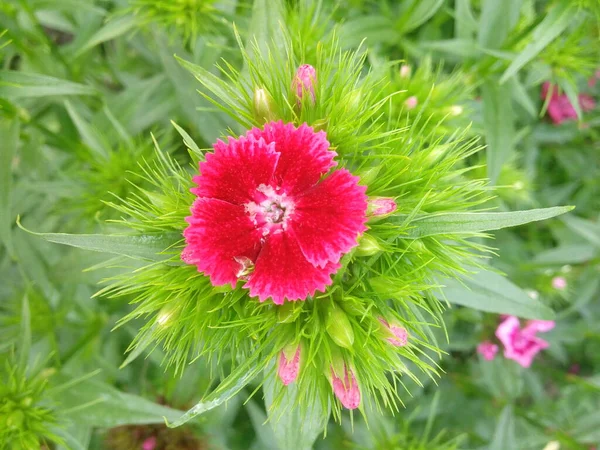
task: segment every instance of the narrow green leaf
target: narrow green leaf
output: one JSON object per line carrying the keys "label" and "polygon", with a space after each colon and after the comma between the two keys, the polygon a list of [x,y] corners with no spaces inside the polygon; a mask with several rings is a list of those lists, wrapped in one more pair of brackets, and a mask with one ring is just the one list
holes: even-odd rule
{"label": "narrow green leaf", "polygon": [[390,17],[378,15],[369,15],[347,21],[340,26],[339,35],[339,40],[345,48],[356,47],[365,39],[368,46],[373,46],[380,43],[394,44],[398,42],[401,36],[395,28],[393,20]]}
{"label": "narrow green leaf", "polygon": [[[413,0],[412,3],[408,2],[410,6],[406,9],[407,15],[401,11],[400,16],[401,19],[398,26],[399,31],[404,34],[411,32],[429,20],[439,9],[443,4],[445,0]],[[407,2],[403,2],[402,5],[405,5]]]}
{"label": "narrow green leaf", "polygon": [[521,82],[516,77],[512,77],[509,81],[509,86],[512,92],[512,99],[516,102],[529,114],[531,118],[537,118],[537,112],[536,107],[534,103]]}
{"label": "narrow green leaf", "polygon": [[498,420],[492,440],[487,450],[500,450],[515,449],[519,447],[515,437],[515,427],[513,411],[511,405],[507,405],[502,411]]}
{"label": "narrow green leaf", "polygon": [[281,28],[284,23],[284,18],[285,6],[283,0],[255,0],[253,3],[251,20],[249,29],[247,35],[249,39],[249,44],[248,48],[251,55],[252,51],[252,44],[256,41],[262,54],[265,56],[273,43],[280,51],[284,51],[284,36]]}
{"label": "narrow green leaf", "polygon": [[99,132],[92,127],[79,113],[75,107],[69,101],[65,101],[64,104],[67,111],[82,138],[83,142],[93,151],[99,156],[103,158],[107,157],[110,151],[110,147]]}
{"label": "narrow green leaf", "polygon": [[588,261],[600,254],[599,250],[596,248],[587,244],[575,244],[571,245],[565,245],[543,251],[536,255],[533,261],[537,264],[557,265],[574,264],[580,264]]}
{"label": "narrow green leaf", "polygon": [[172,124],[183,139],[184,144],[191,150],[199,156],[197,157],[203,157],[203,152],[196,143],[186,131],[173,121],[171,121],[171,125]]}
{"label": "narrow green leaf", "polygon": [[562,89],[569,100],[575,111],[578,119],[581,119],[583,115],[580,104],[579,100],[579,96],[577,91],[577,87],[574,83],[569,80],[561,79],[563,80],[559,80],[559,84]]}
{"label": "narrow green leaf", "polygon": [[439,298],[446,299],[451,303],[469,307],[477,310],[501,314],[515,315],[522,318],[551,320],[555,316],[553,311],[538,300],[532,299],[521,289],[503,276],[489,271],[480,270],[479,272],[468,277],[464,277],[461,282],[454,280],[443,280],[442,284],[446,286],[443,290],[443,295]]}
{"label": "narrow green leaf", "polygon": [[169,258],[162,253],[182,238],[180,233],[169,233],[150,235],[113,235],[91,234],[43,233],[33,232],[24,228],[18,223],[23,230],[40,237],[50,242],[67,245],[86,250],[125,256],[130,258],[154,261],[160,261]]}
{"label": "narrow green leaf", "polygon": [[18,350],[19,354],[19,366],[21,370],[25,371],[27,367],[30,352],[32,336],[31,335],[31,315],[28,296],[25,294],[22,300],[21,316],[19,342],[19,346]]}
{"label": "narrow green leaf", "polygon": [[[569,0],[563,0],[554,5],[549,13],[535,29],[525,38],[529,43],[519,55],[513,60],[500,79],[500,83],[504,83],[535,57],[549,44],[565,30],[573,20],[573,3]],[[495,0],[487,0],[496,3],[502,7],[503,2],[495,2]]]}
{"label": "narrow green leaf", "polygon": [[456,0],[455,7],[455,36],[459,39],[471,40],[474,33],[477,29],[477,22],[474,16],[471,6],[471,0]]}
{"label": "narrow green leaf", "polygon": [[[180,415],[181,411],[157,404],[139,396],[122,392],[103,382],[90,379],[77,383],[67,389],[55,391],[62,408],[62,414],[81,426],[88,426],[109,428],[131,424],[156,424],[163,423],[164,419],[174,420]],[[69,381],[63,376],[64,382]]]}
{"label": "narrow green leaf", "polygon": [[506,0],[502,1],[492,0],[482,0],[482,11],[480,17],[479,24],[478,43],[483,47],[493,49],[501,48],[509,33],[516,24],[519,17],[522,0]]}
{"label": "narrow green leaf", "polygon": [[[517,226],[532,222],[545,220],[571,211],[574,207],[570,206],[555,207],[508,212],[480,212],[448,213],[417,216],[410,224],[413,228],[409,230],[407,238],[419,238],[432,235],[447,234],[475,233]],[[401,223],[407,216],[395,216],[395,220]]]}
{"label": "narrow green leaf", "polygon": [[116,38],[126,33],[136,25],[136,19],[132,16],[124,16],[111,20],[90,37],[90,39],[77,50],[76,55],[79,55],[92,48],[102,43]]}
{"label": "narrow green leaf", "polygon": [[571,215],[563,217],[563,220],[568,227],[570,229],[586,240],[593,245],[600,248],[600,224]]}
{"label": "narrow green leaf", "polygon": [[14,250],[12,240],[11,228],[13,221],[11,214],[12,168],[12,162],[19,140],[19,121],[15,119],[9,121],[5,120],[0,121],[0,135],[3,139],[0,139],[0,242],[4,244],[8,250],[9,254],[14,255]]}
{"label": "narrow green leaf", "polygon": [[271,419],[270,424],[274,434],[279,450],[311,450],[316,439],[322,433],[327,424],[327,415],[323,413],[320,402],[316,402],[309,408],[306,415],[302,415],[296,398],[299,394],[296,383],[283,387],[273,373],[268,377],[265,369],[265,381],[263,388],[266,409]]}
{"label": "narrow green leaf", "polygon": [[431,50],[462,58],[473,58],[478,56],[482,53],[480,49],[473,40],[469,39],[445,39],[447,40],[429,41],[421,42],[418,46],[427,50]]}
{"label": "narrow green leaf", "polygon": [[245,366],[239,366],[237,370],[233,372],[210,394],[206,398],[202,400],[180,417],[172,422],[166,421],[167,427],[174,428],[180,426],[197,416],[215,408],[226,402],[232,398],[238,393],[253,379],[261,372],[257,365],[249,368]]}
{"label": "narrow green leaf", "polygon": [[95,95],[99,92],[92,87],[60,79],[44,75],[14,71],[0,70],[0,97],[11,98],[24,98],[69,95]]}
{"label": "narrow green leaf", "polygon": [[509,158],[513,151],[514,133],[514,116],[511,103],[511,96],[510,87],[506,85],[499,85],[495,79],[491,79],[484,83],[482,87],[483,113],[485,129],[485,134],[487,146],[487,172],[492,184],[495,184],[500,174],[502,166]]}

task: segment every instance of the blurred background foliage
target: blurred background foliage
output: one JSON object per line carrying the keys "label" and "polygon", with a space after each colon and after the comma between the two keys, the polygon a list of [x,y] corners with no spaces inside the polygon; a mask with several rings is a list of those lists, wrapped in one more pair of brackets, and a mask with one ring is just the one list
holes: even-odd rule
{"label": "blurred background foliage", "polygon": [[[0,449],[281,449],[302,448],[334,449],[555,449],[590,450],[600,443],[600,111],[596,104],[600,91],[600,4],[595,0],[346,0],[289,0],[284,3],[265,0],[3,0],[0,11]],[[137,330],[135,323],[110,331],[132,307],[124,301],[94,295],[99,281],[115,274],[99,255],[47,243],[17,226],[36,231],[89,233],[110,230],[119,213],[106,204],[129,195],[132,186],[146,183],[138,163],[156,158],[151,136],[178,162],[189,165],[189,155],[170,121],[177,123],[203,148],[234,127],[233,121],[196,92],[200,84],[173,58],[174,54],[220,76],[213,66],[223,58],[242,71],[233,25],[242,38],[266,42],[277,27],[288,26],[296,52],[311,58],[320,44],[335,38],[346,48],[364,48],[371,72],[390,81],[381,90],[390,97],[381,120],[416,129],[434,141],[463,127],[487,149],[469,158],[474,177],[488,176],[497,189],[491,206],[503,211],[568,204],[577,206],[574,212],[558,219],[495,233],[499,256],[490,262],[515,283],[556,311],[556,327],[545,335],[551,346],[527,370],[502,357],[487,362],[474,350],[481,341],[493,339],[499,302],[511,302],[510,291],[487,286],[464,293],[445,314],[448,338],[439,332],[446,354],[439,363],[445,372],[437,385],[425,378],[405,401],[406,408],[394,417],[371,411],[344,419],[342,426],[330,423],[325,438],[318,430],[304,443],[287,444],[280,431],[290,424],[267,422],[261,392],[244,404],[254,385],[227,403],[179,429],[165,428],[163,416],[172,421],[212,388],[209,374],[218,369],[198,359],[180,377],[160,367],[161,348],[119,370],[126,350]]]}

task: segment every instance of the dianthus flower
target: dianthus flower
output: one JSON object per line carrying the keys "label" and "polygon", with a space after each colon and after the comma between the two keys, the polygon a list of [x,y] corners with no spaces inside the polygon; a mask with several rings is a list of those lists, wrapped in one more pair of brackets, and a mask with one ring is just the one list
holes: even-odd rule
{"label": "dianthus flower", "polygon": [[262,302],[271,297],[275,304],[282,304],[286,300],[303,300],[332,283],[331,275],[339,269],[341,257],[356,245],[358,236],[365,230],[367,204],[366,187],[358,185],[358,178],[345,169],[334,169],[336,152],[330,151],[324,131],[316,132],[305,124],[298,127],[278,121],[266,124],[264,129],[254,128],[238,139],[229,138],[227,143],[218,140],[214,147],[214,153],[207,153],[205,161],[200,163],[200,174],[192,179],[198,186],[190,190],[199,197],[193,203],[184,236],[187,244],[182,254],[182,259],[210,277],[213,285],[236,285],[238,280],[245,280],[245,287]]}
{"label": "dianthus flower", "polygon": [[520,328],[520,323],[518,318],[514,316],[507,316],[499,326],[496,331],[496,336],[502,343],[504,347],[504,356],[508,359],[512,359],[522,366],[528,368],[537,354],[549,346],[548,342],[538,337],[536,333],[550,331],[555,325],[554,321],[533,320],[529,321],[524,328]]}
{"label": "dianthus flower", "polygon": [[[566,94],[559,94],[556,88],[552,86],[549,82],[545,82],[542,87],[542,91],[541,96],[544,101],[547,97],[551,89],[551,96],[548,105],[548,114],[555,125],[558,125],[565,121],[577,119],[577,114],[571,102]],[[580,108],[585,112],[592,110],[595,106],[595,101],[591,96],[584,94],[579,94],[578,99]]]}

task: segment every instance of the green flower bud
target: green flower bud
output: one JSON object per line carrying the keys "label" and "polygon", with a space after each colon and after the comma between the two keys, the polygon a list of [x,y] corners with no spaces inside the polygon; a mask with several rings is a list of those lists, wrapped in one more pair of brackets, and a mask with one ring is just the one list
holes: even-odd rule
{"label": "green flower bud", "polygon": [[370,235],[366,234],[360,238],[359,244],[355,252],[355,256],[371,256],[377,254],[383,250],[376,239]]}
{"label": "green flower bud", "polygon": [[302,310],[302,307],[297,307],[296,302],[291,302],[287,301],[282,305],[278,306],[277,315],[278,313],[278,323],[290,323],[296,320]]}
{"label": "green flower bud", "polygon": [[258,119],[263,120],[266,122],[273,121],[275,117],[273,110],[272,102],[269,93],[264,89],[260,88],[255,90],[253,99],[254,111]]}
{"label": "green flower bud", "polygon": [[365,185],[369,185],[370,184],[376,179],[378,174],[379,174],[381,167],[382,166],[376,166],[368,169],[364,171],[359,173],[360,181],[361,179],[361,184]]}
{"label": "green flower bud", "polygon": [[14,410],[8,417],[6,423],[8,429],[21,429],[22,426],[25,418],[24,413],[20,410]]}
{"label": "green flower bud", "polygon": [[326,328],[329,335],[336,344],[347,349],[351,349],[354,341],[354,335],[352,326],[345,312],[338,306],[334,303],[332,303],[329,312]]}

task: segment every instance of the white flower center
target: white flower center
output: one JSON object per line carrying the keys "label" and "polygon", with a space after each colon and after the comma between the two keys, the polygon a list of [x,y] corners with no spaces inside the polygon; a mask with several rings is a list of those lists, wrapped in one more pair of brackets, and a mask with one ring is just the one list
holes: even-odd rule
{"label": "white flower center", "polygon": [[287,228],[287,222],[294,209],[294,202],[284,193],[279,193],[280,187],[275,188],[261,183],[258,187],[255,193],[255,200],[245,204],[245,210],[256,227],[262,230],[263,236],[273,233],[279,233],[283,231]]}

